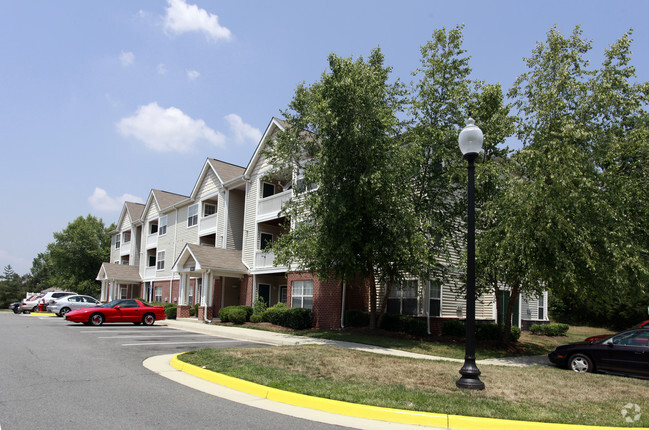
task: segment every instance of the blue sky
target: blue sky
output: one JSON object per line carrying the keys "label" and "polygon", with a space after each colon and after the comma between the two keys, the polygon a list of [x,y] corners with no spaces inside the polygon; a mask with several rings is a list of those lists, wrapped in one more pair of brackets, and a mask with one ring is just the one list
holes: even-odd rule
{"label": "blue sky", "polygon": [[286,108],[299,82],[314,83],[326,68],[326,56],[332,52],[342,56],[368,56],[373,48],[380,46],[395,76],[410,83],[410,73],[419,66],[420,46],[428,42],[434,29],[464,24],[465,48],[472,57],[473,77],[491,83],[500,82],[506,90],[525,69],[523,61],[554,24],[566,35],[579,23],[586,37],[593,40],[592,61],[598,65],[604,49],[633,27],[634,60],[639,80],[649,81],[649,28],[646,24],[648,1],[462,1],[281,1],[134,0],[124,1],[30,1],[5,1],[0,16],[0,140],[0,194],[3,208],[0,228],[0,269],[10,263],[18,274],[28,273],[34,257],[53,241],[52,234],[65,228],[75,217],[93,214],[108,223],[116,222],[124,200],[144,201],[152,188],[189,195],[207,156],[246,166],[270,118]]}

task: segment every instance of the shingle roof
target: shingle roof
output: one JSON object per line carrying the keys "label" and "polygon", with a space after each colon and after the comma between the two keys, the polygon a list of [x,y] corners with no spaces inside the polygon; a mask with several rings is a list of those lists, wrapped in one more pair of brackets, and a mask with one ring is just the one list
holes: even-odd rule
{"label": "shingle roof", "polygon": [[161,211],[166,209],[184,200],[188,199],[188,197],[177,194],[155,189],[152,189],[152,191]]}
{"label": "shingle roof", "polygon": [[145,205],[143,204],[132,202],[125,202],[125,204],[128,210],[131,217],[131,221],[133,222],[137,220],[141,219],[143,211],[144,211]]}
{"label": "shingle roof", "polygon": [[195,258],[202,268],[207,268],[219,270],[233,271],[243,273],[247,273],[247,269],[242,260],[242,255],[241,251],[220,248],[216,248],[209,246],[203,246],[195,244],[187,244],[187,246]]}
{"label": "shingle roof", "polygon": [[235,165],[211,158],[208,158],[208,161],[213,168],[218,174],[224,182],[228,182],[230,180],[243,175],[245,168],[240,166]]}
{"label": "shingle roof", "polygon": [[109,263],[103,263],[99,273],[101,275],[103,269],[105,274],[105,278],[108,279],[122,281],[141,282],[141,279],[138,268],[137,266],[125,265]]}

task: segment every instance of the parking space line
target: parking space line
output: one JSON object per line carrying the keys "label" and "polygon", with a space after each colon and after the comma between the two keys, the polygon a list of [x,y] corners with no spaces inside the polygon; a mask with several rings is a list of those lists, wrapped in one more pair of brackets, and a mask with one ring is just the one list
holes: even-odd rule
{"label": "parking space line", "polygon": [[144,342],[128,344],[123,344],[120,346],[137,346],[160,345],[166,345],[183,344],[187,345],[192,344],[197,344],[220,343],[239,343],[239,341],[231,340],[233,341],[221,341],[215,340],[217,341],[189,341],[167,342]]}
{"label": "parking space line", "polygon": [[101,336],[97,339],[109,339],[130,338],[149,338],[153,337],[157,338],[166,337],[186,337],[190,336],[195,337],[208,337],[210,336],[197,334],[189,333],[185,334],[153,335],[130,335],[108,336]]}
{"label": "parking space line", "polygon": [[157,332],[165,331],[174,332],[181,332],[180,330],[174,329],[156,329],[152,330],[148,329],[142,329],[136,330],[138,329],[126,330],[114,330],[110,329],[104,330],[83,330],[83,329],[79,331],[82,333],[131,333],[136,332],[141,333],[154,331]]}

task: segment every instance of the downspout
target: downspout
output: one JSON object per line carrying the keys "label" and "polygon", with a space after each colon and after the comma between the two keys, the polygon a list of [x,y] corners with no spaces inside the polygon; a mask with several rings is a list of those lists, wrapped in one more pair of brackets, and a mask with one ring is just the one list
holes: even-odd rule
{"label": "downspout", "polygon": [[345,304],[346,294],[346,282],[343,278],[342,287],[342,302],[341,315],[340,328],[343,329],[345,328],[344,323]]}
{"label": "downspout", "polygon": [[[213,296],[213,283],[211,273],[211,269],[208,269],[205,278],[202,282],[202,288],[204,292],[201,294],[206,296],[206,305],[204,309],[204,322],[208,324],[212,323],[212,319],[208,320],[206,317],[207,313],[207,306],[213,307],[213,303],[209,303],[214,301],[209,299]],[[206,285],[209,284],[209,287]]]}

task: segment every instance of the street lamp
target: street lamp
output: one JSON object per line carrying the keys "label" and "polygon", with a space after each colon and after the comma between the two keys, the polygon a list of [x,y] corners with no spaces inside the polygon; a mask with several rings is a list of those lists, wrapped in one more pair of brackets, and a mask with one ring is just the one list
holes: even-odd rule
{"label": "street lamp", "polygon": [[477,390],[485,389],[485,385],[479,378],[480,372],[475,362],[476,341],[475,336],[475,198],[474,181],[475,169],[474,162],[482,148],[483,134],[479,127],[475,126],[475,121],[471,117],[466,121],[466,125],[461,131],[458,139],[461,152],[468,163],[468,213],[467,236],[467,257],[466,324],[465,363],[459,372],[462,376],[456,383],[456,387]]}

